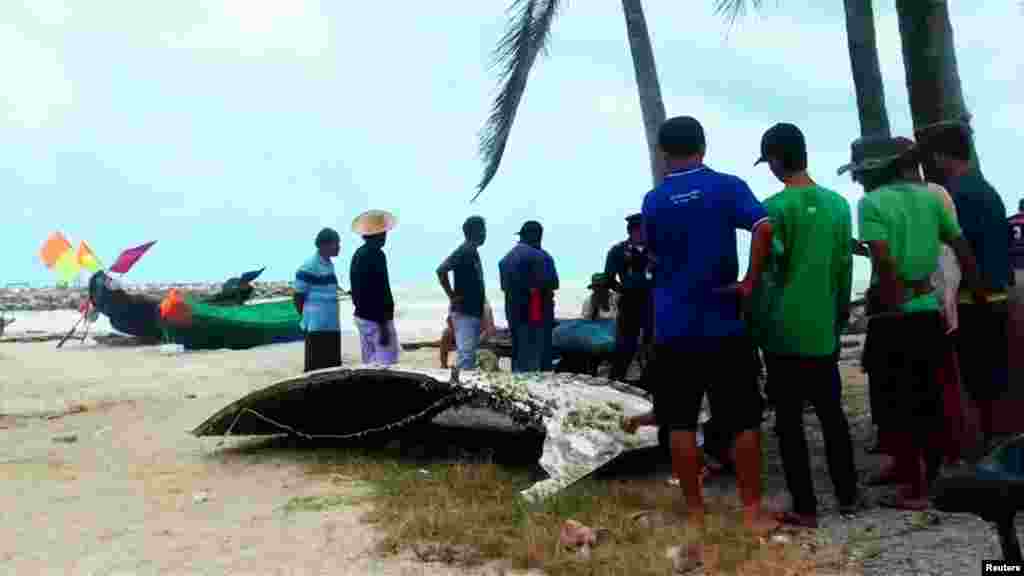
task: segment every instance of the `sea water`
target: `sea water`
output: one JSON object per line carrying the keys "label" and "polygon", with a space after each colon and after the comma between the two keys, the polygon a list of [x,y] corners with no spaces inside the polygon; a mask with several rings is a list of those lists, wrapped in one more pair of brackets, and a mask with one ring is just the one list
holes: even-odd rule
{"label": "sea water", "polygon": [[[394,287],[393,291],[396,307],[395,325],[401,341],[406,342],[436,340],[445,328],[445,320],[448,314],[449,303],[441,287],[436,282],[409,286]],[[4,311],[6,318],[14,318],[15,322],[7,327],[4,337],[65,333],[80,319],[81,314],[76,310],[30,311]],[[575,282],[570,284],[565,284],[555,293],[555,315],[561,318],[580,318],[583,302],[589,293],[584,282]],[[500,327],[507,326],[505,314],[503,293],[499,290],[488,290],[487,294],[493,310],[496,325]],[[356,335],[353,319],[353,306],[348,298],[339,303],[343,335]],[[116,333],[105,316],[101,315],[89,328],[90,334],[105,335]],[[854,297],[859,293],[856,286]]]}

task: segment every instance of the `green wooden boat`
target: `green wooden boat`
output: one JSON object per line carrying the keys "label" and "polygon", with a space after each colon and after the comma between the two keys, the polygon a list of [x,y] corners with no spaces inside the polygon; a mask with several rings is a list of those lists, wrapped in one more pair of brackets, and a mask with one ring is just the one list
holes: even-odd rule
{"label": "green wooden boat", "polygon": [[300,328],[300,317],[291,299],[230,306],[216,305],[185,296],[185,302],[191,312],[188,322],[161,322],[166,340],[183,345],[186,350],[223,349],[246,349],[263,345],[303,340],[303,334]]}

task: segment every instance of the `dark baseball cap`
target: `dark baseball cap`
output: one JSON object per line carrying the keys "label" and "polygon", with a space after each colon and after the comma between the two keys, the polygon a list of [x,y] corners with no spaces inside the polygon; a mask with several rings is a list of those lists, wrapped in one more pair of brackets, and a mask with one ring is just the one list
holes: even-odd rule
{"label": "dark baseball cap", "polygon": [[804,135],[797,126],[789,123],[777,123],[764,133],[761,141],[760,156],[754,166],[768,161],[769,157],[782,158],[793,152],[806,150],[806,145]]}
{"label": "dark baseball cap", "polygon": [[523,238],[532,239],[540,239],[542,235],[543,229],[542,225],[538,221],[531,220],[524,223],[517,235]]}

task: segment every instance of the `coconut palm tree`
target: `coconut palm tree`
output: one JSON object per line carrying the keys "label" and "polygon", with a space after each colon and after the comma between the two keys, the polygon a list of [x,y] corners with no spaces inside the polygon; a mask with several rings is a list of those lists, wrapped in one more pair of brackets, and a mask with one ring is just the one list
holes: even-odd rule
{"label": "coconut palm tree", "polygon": [[[502,87],[495,99],[490,116],[480,136],[480,151],[484,161],[484,173],[473,200],[477,198],[492,180],[498,170],[529,75],[538,55],[546,49],[552,24],[563,0],[512,0],[510,24],[495,50],[496,62],[500,69]],[[658,184],[663,174],[660,156],[656,150],[656,136],[658,128],[666,118],[653,53],[644,15],[641,0],[623,0],[623,7],[648,145],[653,183]]]}
{"label": "coconut palm tree", "polygon": [[[968,122],[969,118],[964,99],[958,69],[952,29],[946,0],[931,0],[927,2],[916,0],[897,0],[896,3],[909,98],[916,139],[926,138],[930,129],[953,122]],[[925,172],[928,178],[938,178],[935,168],[926,161]],[[972,145],[972,163],[980,170],[977,160],[976,151]]]}
{"label": "coconut palm tree", "polygon": [[[872,0],[843,0],[846,17],[847,40],[856,97],[862,137],[873,136],[890,136],[891,134],[878,55],[873,6]],[[716,0],[716,10],[728,19],[731,24],[746,12],[749,7],[760,8],[763,0]]]}

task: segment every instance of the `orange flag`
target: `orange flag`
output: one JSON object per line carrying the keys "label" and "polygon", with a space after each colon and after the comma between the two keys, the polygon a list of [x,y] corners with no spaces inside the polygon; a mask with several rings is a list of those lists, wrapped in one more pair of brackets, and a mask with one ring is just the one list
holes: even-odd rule
{"label": "orange flag", "polygon": [[41,259],[47,267],[52,269],[60,258],[64,253],[72,250],[72,246],[68,240],[58,231],[52,233],[43,245],[40,252]]}

